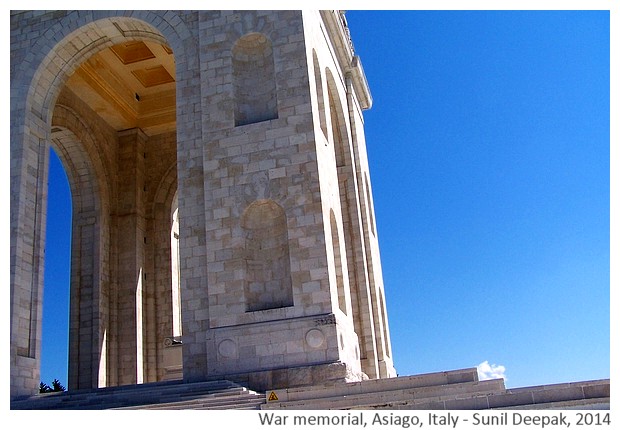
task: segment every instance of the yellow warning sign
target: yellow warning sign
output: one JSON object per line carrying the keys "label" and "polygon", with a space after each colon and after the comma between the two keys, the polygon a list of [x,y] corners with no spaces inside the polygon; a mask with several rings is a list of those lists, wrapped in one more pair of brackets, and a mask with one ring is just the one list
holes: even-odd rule
{"label": "yellow warning sign", "polygon": [[268,401],[278,401],[278,398],[275,392],[273,391],[272,390],[268,397]]}

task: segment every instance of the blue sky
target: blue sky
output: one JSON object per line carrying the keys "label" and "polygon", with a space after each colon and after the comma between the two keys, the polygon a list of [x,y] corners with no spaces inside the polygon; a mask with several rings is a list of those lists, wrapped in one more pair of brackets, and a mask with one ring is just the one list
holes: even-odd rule
{"label": "blue sky", "polygon": [[[400,376],[470,367],[486,362],[505,374],[507,386],[514,387],[610,377],[610,68],[609,13],[605,11],[348,11],[346,15],[357,54],[361,57],[374,100],[373,108],[365,112],[365,128],[394,360]],[[68,195],[61,168],[52,158],[50,178],[52,185],[49,212],[50,235],[47,253],[42,380],[48,383],[56,377],[66,385],[66,312],[58,310],[68,305],[68,279],[69,243],[62,229],[71,228],[67,205],[53,206]]]}
{"label": "blue sky", "polygon": [[346,12],[357,54],[361,57],[375,102],[364,117],[395,365],[401,375],[475,366],[483,362],[504,367],[508,386],[521,386],[609,377],[610,192],[609,51],[609,13],[594,11],[571,12],[472,11]]}

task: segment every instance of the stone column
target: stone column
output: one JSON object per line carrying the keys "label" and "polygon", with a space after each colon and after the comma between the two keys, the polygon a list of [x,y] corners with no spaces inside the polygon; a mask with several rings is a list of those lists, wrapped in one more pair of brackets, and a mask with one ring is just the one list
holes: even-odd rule
{"label": "stone column", "polygon": [[147,139],[146,135],[138,128],[118,132],[118,151],[117,178],[118,194],[116,218],[117,252],[117,284],[118,288],[117,309],[118,385],[142,383],[144,378],[142,294],[146,276],[144,272],[146,232],[146,225],[144,209],[144,146]]}
{"label": "stone column", "polygon": [[30,115],[31,124],[39,126],[24,133],[11,129],[11,245],[10,274],[11,278],[10,305],[11,311],[10,328],[11,397],[36,393],[40,379],[41,331],[43,292],[43,271],[47,191],[46,187],[49,146],[43,123],[35,115]]}

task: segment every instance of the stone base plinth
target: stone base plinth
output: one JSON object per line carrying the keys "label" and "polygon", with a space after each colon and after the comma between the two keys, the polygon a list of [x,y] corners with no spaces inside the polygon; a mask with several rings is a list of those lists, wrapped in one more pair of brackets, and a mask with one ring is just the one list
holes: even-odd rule
{"label": "stone base plinth", "polygon": [[274,369],[254,372],[225,375],[224,378],[244,386],[255,391],[267,391],[279,389],[309,386],[314,386],[327,384],[355,382],[369,379],[364,373],[354,372],[349,366],[344,363],[329,363],[316,365]]}

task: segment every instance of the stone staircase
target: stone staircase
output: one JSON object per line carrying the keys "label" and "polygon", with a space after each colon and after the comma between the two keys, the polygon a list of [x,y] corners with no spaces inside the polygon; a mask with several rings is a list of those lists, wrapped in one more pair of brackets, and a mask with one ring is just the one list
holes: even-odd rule
{"label": "stone staircase", "polygon": [[268,391],[266,404],[260,409],[285,410],[324,410],[333,409],[346,410],[363,409],[367,410],[378,409],[461,410],[500,409],[609,409],[610,380],[591,381],[510,389],[505,388],[503,379],[479,381],[476,368],[433,373],[420,375],[309,387],[294,388]]}
{"label": "stone staircase", "polygon": [[502,379],[479,381],[476,368],[459,370],[355,382],[333,382],[320,385],[269,390],[265,393],[258,393],[236,383],[227,380],[187,383],[172,381],[126,386],[45,394],[11,402],[11,409],[121,409],[166,410],[195,409],[216,410],[264,409],[277,410],[368,410],[391,409],[450,410],[516,409],[610,409],[610,380],[602,380],[506,389]]}
{"label": "stone staircase", "polygon": [[11,409],[83,409],[88,410],[111,409],[156,409],[160,410],[181,409],[203,409],[207,410],[234,409],[259,409],[261,404],[265,404],[265,395],[257,393],[230,381],[222,380],[218,381],[183,383],[179,381],[171,381],[128,386],[111,387],[89,390],[78,390],[56,393],[42,394],[11,402]]}

